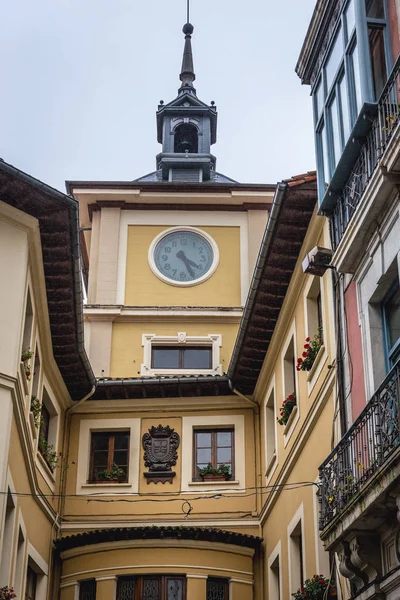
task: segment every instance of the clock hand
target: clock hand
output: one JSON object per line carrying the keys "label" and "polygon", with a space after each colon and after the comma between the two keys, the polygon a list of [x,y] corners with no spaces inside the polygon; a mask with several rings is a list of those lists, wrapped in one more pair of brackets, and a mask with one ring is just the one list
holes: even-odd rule
{"label": "clock hand", "polygon": [[183,261],[186,267],[188,272],[191,277],[195,277],[195,274],[189,263],[195,264],[193,262],[188,259],[183,251],[179,251],[176,255],[176,257]]}

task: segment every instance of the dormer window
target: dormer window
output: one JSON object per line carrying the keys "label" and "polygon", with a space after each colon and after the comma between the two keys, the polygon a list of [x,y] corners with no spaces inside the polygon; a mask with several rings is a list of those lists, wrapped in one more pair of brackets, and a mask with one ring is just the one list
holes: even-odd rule
{"label": "dormer window", "polygon": [[174,144],[174,153],[198,153],[198,134],[197,130],[195,126],[190,124],[182,124],[177,127],[175,131]]}

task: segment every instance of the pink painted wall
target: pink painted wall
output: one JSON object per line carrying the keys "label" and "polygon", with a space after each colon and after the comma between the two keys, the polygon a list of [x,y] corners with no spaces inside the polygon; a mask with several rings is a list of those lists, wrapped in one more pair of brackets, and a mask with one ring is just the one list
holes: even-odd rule
{"label": "pink painted wall", "polygon": [[348,346],[351,363],[349,367],[351,382],[351,392],[352,420],[354,421],[364,408],[366,404],[365,384],[361,332],[359,326],[357,297],[356,288],[356,283],[352,281],[345,292],[345,303],[347,319],[348,337]]}

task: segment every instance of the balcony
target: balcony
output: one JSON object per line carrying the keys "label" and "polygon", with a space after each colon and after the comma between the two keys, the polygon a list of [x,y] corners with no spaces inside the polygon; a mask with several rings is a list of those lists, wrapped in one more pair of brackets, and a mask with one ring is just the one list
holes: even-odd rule
{"label": "balcony", "polygon": [[[368,105],[368,110],[364,115],[364,119],[370,120],[370,127],[367,135],[359,139],[354,138],[349,142],[354,156],[355,144],[360,146],[357,152],[357,159],[346,182],[338,187],[341,191],[327,189],[327,195],[331,196],[330,205],[334,196],[334,209],[328,211],[331,221],[331,238],[334,251],[338,247],[363,197],[367,187],[371,180],[392,140],[399,138],[400,105],[400,56],[399,56],[383,91],[379,101],[372,111],[372,105]],[[330,188],[335,187],[333,178]],[[340,174],[340,163],[336,171]]]}
{"label": "balcony", "polygon": [[320,467],[320,530],[325,530],[322,535],[325,539],[330,538],[328,545],[336,539],[348,528],[363,528],[363,516],[375,503],[375,514],[379,494],[383,494],[385,498],[384,503],[388,509],[388,488],[394,486],[398,477],[396,467],[398,460],[400,445],[400,361],[398,361],[373,396],[363,411],[332,452]]}

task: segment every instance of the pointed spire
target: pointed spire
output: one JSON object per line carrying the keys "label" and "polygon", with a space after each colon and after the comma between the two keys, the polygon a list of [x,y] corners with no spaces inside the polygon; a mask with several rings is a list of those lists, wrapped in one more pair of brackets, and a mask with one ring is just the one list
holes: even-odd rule
{"label": "pointed spire", "polygon": [[193,84],[195,77],[193,62],[193,58],[191,42],[191,34],[193,33],[194,29],[193,25],[188,22],[183,26],[183,32],[185,35],[185,41],[180,79],[182,83],[180,90],[190,87],[193,89]]}

